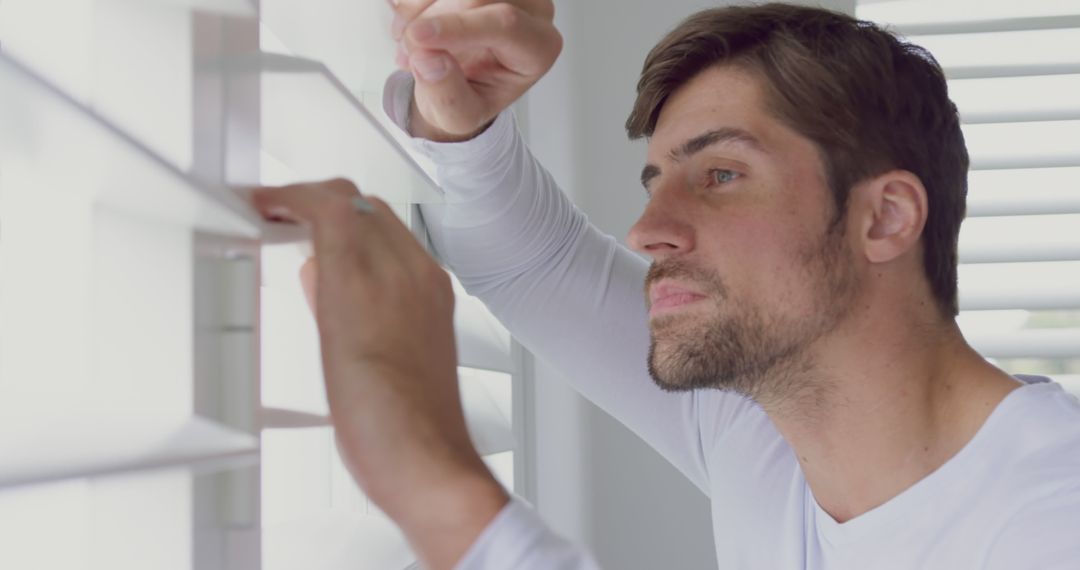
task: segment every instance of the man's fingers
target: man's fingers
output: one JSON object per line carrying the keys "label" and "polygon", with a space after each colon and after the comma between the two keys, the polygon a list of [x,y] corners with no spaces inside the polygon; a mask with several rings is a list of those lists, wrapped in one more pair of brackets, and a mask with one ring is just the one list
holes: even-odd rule
{"label": "man's fingers", "polygon": [[539,76],[549,69],[562,49],[562,38],[550,21],[533,15],[509,3],[496,3],[468,10],[418,18],[406,28],[405,41],[411,52],[420,49],[432,49],[452,51],[473,48],[490,49],[502,65],[514,72],[528,76]]}
{"label": "man's fingers", "polygon": [[300,282],[310,310],[313,314],[317,314],[317,263],[315,257],[309,257],[302,266],[299,273]]}
{"label": "man's fingers", "polygon": [[[306,223],[311,226],[315,257],[320,260],[330,257],[337,259],[344,258],[361,265],[387,258],[401,257],[410,253],[408,249],[411,245],[422,250],[407,227],[398,219],[389,205],[377,197],[361,196],[351,182],[341,179],[323,182],[257,189],[253,194],[253,202],[264,216]],[[341,268],[331,264],[324,270],[332,272]],[[364,200],[363,207],[355,203],[356,198]]]}
{"label": "man's fingers", "polygon": [[489,119],[488,115],[493,115],[488,104],[476,91],[466,78],[457,61],[446,52],[423,50],[410,55],[410,65],[416,79],[416,104],[424,117],[452,135],[469,135]]}
{"label": "man's fingers", "polygon": [[302,183],[278,187],[266,187],[255,189],[252,194],[252,200],[254,205],[264,217],[297,223],[303,222],[308,223],[312,222],[316,216],[317,206],[314,202],[322,198],[312,191],[311,185]]}
{"label": "man's fingers", "polygon": [[321,182],[302,183],[276,187],[267,187],[257,188],[252,191],[252,200],[254,205],[266,218],[282,218],[288,221],[314,223],[327,208],[359,195],[359,191],[351,181],[344,179],[334,179]]}
{"label": "man's fingers", "polygon": [[367,197],[368,202],[375,206],[376,212],[367,215],[372,219],[358,228],[356,222],[360,214],[351,200],[361,197],[355,185],[343,178],[325,181],[255,189],[252,195],[253,203],[263,216],[275,220],[311,225],[314,246],[319,256],[346,248],[356,248],[354,241],[348,236],[358,231],[367,231],[368,226],[381,225],[386,206],[376,199]]}
{"label": "man's fingers", "polygon": [[400,39],[400,32],[403,27],[421,14],[438,0],[388,0],[397,15],[393,31],[396,39]]}
{"label": "man's fingers", "polygon": [[527,12],[550,22],[554,19],[555,9],[553,0],[387,0],[396,13],[402,17],[407,23],[435,7],[431,12],[448,12],[466,10],[486,5],[503,3],[515,5]]}

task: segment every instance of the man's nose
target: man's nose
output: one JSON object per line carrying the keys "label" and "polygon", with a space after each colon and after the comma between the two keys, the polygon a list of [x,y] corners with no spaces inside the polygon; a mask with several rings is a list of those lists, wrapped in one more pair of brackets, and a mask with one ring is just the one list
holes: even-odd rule
{"label": "man's nose", "polygon": [[685,212],[686,205],[680,202],[679,189],[663,189],[654,192],[642,215],[629,231],[627,238],[628,245],[636,251],[649,256],[655,260],[661,260],[676,255],[688,253],[694,246],[694,233]]}

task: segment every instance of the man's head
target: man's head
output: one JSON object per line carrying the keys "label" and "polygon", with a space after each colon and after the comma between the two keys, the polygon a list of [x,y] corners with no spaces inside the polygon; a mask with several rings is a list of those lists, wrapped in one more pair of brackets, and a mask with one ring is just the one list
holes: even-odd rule
{"label": "man's head", "polygon": [[629,237],[632,245],[655,259],[648,281],[653,339],[649,365],[658,384],[668,389],[729,388],[758,397],[780,395],[795,375],[813,368],[811,347],[837,328],[850,313],[890,292],[890,299],[933,306],[943,320],[957,313],[956,284],[957,238],[964,211],[968,159],[955,106],[948,100],[943,72],[928,53],[862,21],[818,9],[773,4],[764,6],[719,8],[696,13],[661,41],[648,56],[638,87],[638,98],[626,127],[631,138],[649,137],[649,160],[642,176],[651,200]]}

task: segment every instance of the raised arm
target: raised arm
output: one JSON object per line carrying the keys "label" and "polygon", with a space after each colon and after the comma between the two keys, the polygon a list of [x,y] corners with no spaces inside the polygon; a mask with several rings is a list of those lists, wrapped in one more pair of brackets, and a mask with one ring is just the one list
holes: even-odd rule
{"label": "raised arm", "polygon": [[[401,74],[390,81],[388,108],[400,126],[411,118],[418,149],[434,158],[448,204],[423,210],[437,250],[471,292],[480,296],[528,347],[563,371],[583,393],[633,428],[704,490],[706,478],[700,439],[698,396],[665,394],[651,383],[644,364],[649,345],[642,286],[647,264],[587,223],[528,151],[505,108],[549,68],[562,45],[553,26],[551,0],[395,0],[409,56],[400,58],[420,79]],[[469,443],[457,392],[451,319],[453,301],[446,276],[380,200],[364,201],[347,180],[263,190],[255,198],[264,215],[312,225],[316,257],[306,268],[320,333],[327,393],[339,448],[356,482],[402,529],[427,568],[471,570],[498,568],[592,570],[596,566],[585,551],[555,536],[528,507],[504,493]]]}
{"label": "raised arm", "polygon": [[[483,300],[520,341],[566,376],[580,392],[639,434],[704,491],[706,476],[702,448],[698,394],[670,394],[657,389],[647,371],[649,340],[644,284],[648,263],[590,225],[583,214],[572,205],[524,143],[506,109],[550,68],[562,45],[553,25],[554,7],[550,0],[470,0],[463,3],[456,0],[399,0],[396,30],[408,55],[399,61],[412,75],[398,74],[388,82],[385,105],[394,122],[410,131],[417,149],[436,163],[436,177],[446,194],[446,205],[424,207],[424,215],[437,251],[470,292]],[[709,433],[717,433],[743,405],[741,398],[709,398],[706,422]],[[439,73],[431,73],[431,60],[439,61]]]}
{"label": "raised arm", "polygon": [[[515,127],[512,113],[503,113],[480,137],[454,144],[415,140],[416,147],[434,161],[438,180],[446,195],[446,205],[423,205],[424,218],[437,253],[470,293],[482,299],[505,326],[537,356],[561,372],[582,394],[634,430],[704,490],[705,476],[698,434],[696,398],[693,394],[669,394],[654,386],[646,367],[649,341],[643,285],[648,263],[588,223],[586,217],[566,198],[547,171],[534,159]],[[387,111],[400,124],[405,124],[412,78],[400,73],[387,83]]]}

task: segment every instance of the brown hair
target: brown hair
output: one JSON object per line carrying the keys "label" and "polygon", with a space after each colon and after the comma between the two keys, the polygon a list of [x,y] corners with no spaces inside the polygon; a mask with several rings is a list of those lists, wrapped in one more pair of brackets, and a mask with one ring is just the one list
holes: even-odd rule
{"label": "brown hair", "polygon": [[661,110],[668,97],[702,71],[716,65],[733,64],[763,77],[766,88],[766,106],[773,115],[818,146],[836,208],[834,225],[843,219],[851,186],[894,168],[917,174],[927,190],[928,216],[922,236],[925,272],[940,309],[951,316],[957,314],[957,249],[959,228],[965,212],[969,160],[955,105],[948,99],[945,75],[931,53],[869,23],[826,10],[781,4],[714,8],[693,14],[657,44],[646,59],[638,85],[635,106],[625,126],[631,139],[652,136]]}

